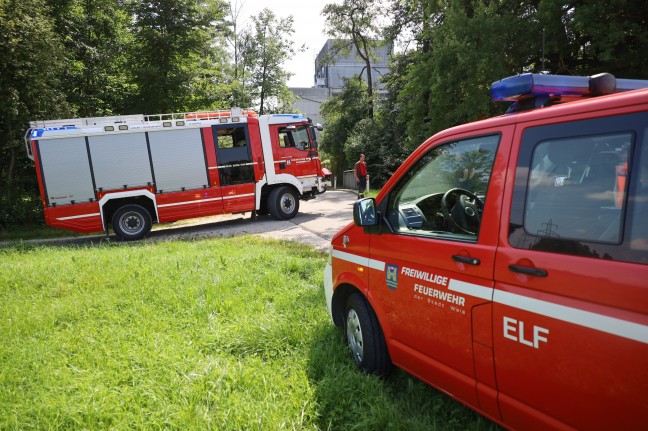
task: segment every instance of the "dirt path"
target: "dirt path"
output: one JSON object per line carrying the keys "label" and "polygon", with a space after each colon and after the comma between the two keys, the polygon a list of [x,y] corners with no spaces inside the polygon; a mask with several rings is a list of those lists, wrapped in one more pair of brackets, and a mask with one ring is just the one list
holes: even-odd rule
{"label": "dirt path", "polygon": [[[180,238],[228,237],[237,235],[250,234],[271,238],[291,240],[305,243],[320,249],[328,249],[332,236],[352,220],[352,207],[355,200],[355,193],[342,190],[328,191],[311,201],[300,202],[300,211],[292,220],[278,221],[269,216],[260,216],[252,218],[250,213],[221,215],[188,220],[169,224],[157,225],[145,241],[150,241]],[[107,236],[99,234],[86,236],[23,241],[27,244],[90,244],[105,241]],[[116,236],[110,235],[110,240],[117,240]],[[0,245],[7,245],[11,243],[0,243]]]}

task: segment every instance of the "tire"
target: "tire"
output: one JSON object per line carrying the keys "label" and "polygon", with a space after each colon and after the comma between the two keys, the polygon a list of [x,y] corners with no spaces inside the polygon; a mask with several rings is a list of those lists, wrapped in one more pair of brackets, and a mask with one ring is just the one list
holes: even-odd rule
{"label": "tire", "polygon": [[346,340],[351,354],[358,367],[363,371],[381,376],[386,376],[392,371],[393,367],[387,348],[384,336],[375,312],[363,296],[354,292],[347,300],[344,316]]}
{"label": "tire", "polygon": [[150,232],[152,225],[152,218],[148,211],[140,205],[130,204],[119,208],[114,214],[111,221],[114,232],[118,236],[123,240],[128,241],[137,240],[143,238]]}
{"label": "tire", "polygon": [[283,186],[272,190],[268,198],[268,209],[273,218],[280,220],[287,220],[293,218],[298,213],[299,207],[299,199],[295,191],[291,187]]}

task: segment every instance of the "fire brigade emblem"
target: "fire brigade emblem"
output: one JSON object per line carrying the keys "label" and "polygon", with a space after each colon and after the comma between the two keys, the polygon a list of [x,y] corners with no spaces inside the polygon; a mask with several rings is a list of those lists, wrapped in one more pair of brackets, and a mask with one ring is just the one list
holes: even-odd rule
{"label": "fire brigade emblem", "polygon": [[386,284],[390,290],[396,290],[398,283],[398,273],[399,267],[395,265],[391,264],[387,264],[386,269]]}

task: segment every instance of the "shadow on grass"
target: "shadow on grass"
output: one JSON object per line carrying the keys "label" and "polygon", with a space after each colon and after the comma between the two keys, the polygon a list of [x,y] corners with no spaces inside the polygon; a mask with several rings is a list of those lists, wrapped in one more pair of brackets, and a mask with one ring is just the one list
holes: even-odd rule
{"label": "shadow on grass", "polygon": [[318,429],[325,430],[352,429],[357,430],[468,430],[488,431],[502,430],[499,426],[398,368],[388,377],[384,379],[363,373],[357,369],[346,347],[343,331],[332,324],[316,328],[307,372],[315,389],[319,416]]}

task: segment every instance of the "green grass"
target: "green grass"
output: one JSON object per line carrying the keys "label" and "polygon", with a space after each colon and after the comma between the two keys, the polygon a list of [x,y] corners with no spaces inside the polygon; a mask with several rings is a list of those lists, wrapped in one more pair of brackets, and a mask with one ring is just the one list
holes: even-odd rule
{"label": "green grass", "polygon": [[0,227],[0,242],[9,241],[15,241],[39,239],[46,239],[68,237],[81,236],[84,234],[77,233],[40,224],[34,225],[22,225],[5,228]]}
{"label": "green grass", "polygon": [[381,189],[369,189],[369,191],[365,193],[364,192],[365,197],[371,197],[375,198],[378,194],[380,190]]}
{"label": "green grass", "polygon": [[322,289],[322,270],[327,256],[302,245],[247,237],[162,242],[108,243],[92,246],[13,246],[0,249],[0,430],[64,429],[293,430],[419,430],[492,430],[496,426],[400,370],[385,381],[359,372],[345,349],[342,332],[331,324]]}
{"label": "green grass", "polygon": [[[30,240],[62,238],[69,237],[96,236],[104,236],[104,231],[86,234],[48,226],[44,224],[28,224],[26,225],[18,225],[6,227],[0,227],[0,242],[17,242]],[[153,231],[161,229],[165,229],[171,227],[180,227],[189,225],[198,222],[201,218],[182,220],[176,222],[162,223],[155,223],[152,227]],[[111,228],[110,235],[114,234]]]}

